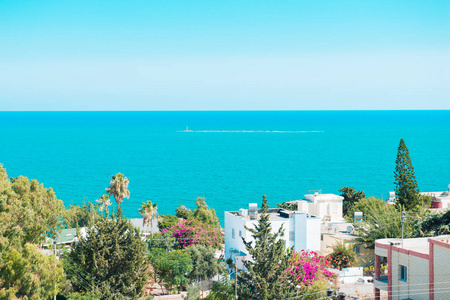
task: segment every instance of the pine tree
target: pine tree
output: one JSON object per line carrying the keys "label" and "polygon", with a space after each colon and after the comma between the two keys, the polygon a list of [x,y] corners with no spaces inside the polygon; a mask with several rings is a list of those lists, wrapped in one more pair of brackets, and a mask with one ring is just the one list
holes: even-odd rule
{"label": "pine tree", "polygon": [[420,196],[419,191],[415,177],[414,169],[411,161],[408,149],[403,139],[401,139],[399,144],[397,156],[396,161],[396,165],[394,173],[395,181],[395,191],[397,199],[396,206],[401,207],[404,209],[409,210],[414,208],[420,204]]}
{"label": "pine tree", "polygon": [[282,298],[291,294],[287,285],[283,285],[282,278],[283,273],[288,268],[289,260],[292,249],[285,249],[284,240],[280,239],[284,234],[284,229],[280,228],[276,233],[271,233],[271,225],[269,218],[267,200],[263,195],[263,200],[260,218],[254,228],[245,228],[252,232],[255,243],[243,240],[248,253],[252,259],[243,261],[246,271],[241,271],[238,278],[238,287],[239,299],[259,299],[264,300]]}
{"label": "pine tree", "polygon": [[79,237],[79,241],[72,245],[72,249],[64,258],[64,268],[75,292],[86,292],[94,294],[102,299],[117,299],[125,297],[135,298],[141,294],[147,281],[149,264],[146,255],[145,245],[140,236],[139,230],[134,227],[128,219],[123,218],[120,206],[115,217],[114,213],[110,218],[103,218],[97,221],[93,227],[87,229],[86,237]]}

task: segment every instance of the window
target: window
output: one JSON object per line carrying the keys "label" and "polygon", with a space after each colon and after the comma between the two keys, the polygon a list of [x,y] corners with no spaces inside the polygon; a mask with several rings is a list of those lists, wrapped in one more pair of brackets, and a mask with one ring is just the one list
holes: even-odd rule
{"label": "window", "polygon": [[235,239],[235,230],[236,229],[232,228],[232,238]]}
{"label": "window", "polygon": [[407,280],[407,268],[406,266],[400,265],[400,280],[402,280],[406,282]]}
{"label": "window", "polygon": [[294,241],[295,239],[294,231],[290,231],[289,234],[289,239],[290,241]]}
{"label": "window", "polygon": [[354,248],[354,252],[357,254],[360,254],[361,252],[361,250],[359,246],[355,246]]}
{"label": "window", "polygon": [[242,232],[243,231],[239,230],[239,237],[242,237]]}

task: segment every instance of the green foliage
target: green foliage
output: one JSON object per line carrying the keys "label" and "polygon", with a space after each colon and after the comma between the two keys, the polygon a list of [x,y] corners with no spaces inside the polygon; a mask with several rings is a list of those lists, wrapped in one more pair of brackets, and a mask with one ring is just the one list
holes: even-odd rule
{"label": "green foliage", "polygon": [[[401,231],[402,227],[401,216],[401,212],[387,205],[378,211],[374,211],[370,214],[366,216],[366,221],[354,223],[355,228],[358,232],[358,236],[357,241],[364,245],[367,248],[374,249],[375,240],[386,238],[401,238]],[[412,230],[410,225],[405,221],[404,228],[404,237],[406,238],[410,236]]]}
{"label": "green foliage", "polygon": [[431,237],[441,235],[445,235],[450,234],[450,210],[444,212],[436,213],[432,212],[428,212],[424,217],[414,218],[412,222],[412,226],[413,230],[412,237]]}
{"label": "green foliage", "polygon": [[205,201],[205,198],[201,197],[198,197],[196,202],[197,206],[193,213],[193,218],[204,224],[210,225],[214,227],[220,227],[219,219],[218,218],[214,209],[209,209]]}
{"label": "green foliage", "polygon": [[72,293],[65,299],[70,300],[100,300],[100,298],[95,295],[88,293],[83,294],[81,293]]}
{"label": "green foliage", "polygon": [[411,210],[423,204],[420,198],[419,190],[417,184],[415,177],[414,169],[410,158],[409,151],[403,139],[401,139],[399,144],[397,156],[396,161],[396,165],[394,173],[395,181],[395,191],[397,199],[396,204],[397,207],[402,207],[406,210]]}
{"label": "green foliage", "polygon": [[24,244],[28,242],[37,244],[43,242],[46,236],[50,237],[56,234],[56,233],[62,225],[61,219],[63,215],[64,209],[62,201],[57,199],[51,188],[46,188],[36,180],[31,180],[22,176],[15,178],[8,179],[5,168],[4,170],[0,163],[0,234],[13,240]]}
{"label": "green foliage", "polygon": [[109,212],[108,207],[111,206],[110,197],[108,194],[103,194],[100,198],[95,201],[100,204],[99,210],[100,212],[104,211],[105,212],[105,216],[107,217]]}
{"label": "green foliage", "polygon": [[219,282],[214,282],[211,288],[211,291],[205,299],[210,300],[233,300],[235,295],[235,281],[230,279],[230,278],[229,274],[225,273],[223,273]]}
{"label": "green foliage", "polygon": [[298,210],[298,206],[297,203],[293,203],[281,202],[283,203],[278,203],[277,206],[279,208],[291,211],[296,211]]}
{"label": "green foliage", "polygon": [[353,204],[348,210],[347,220],[353,223],[354,212],[363,212],[363,219],[367,219],[371,216],[378,215],[386,211],[391,211],[395,210],[395,207],[386,203],[386,202],[381,199],[373,197],[369,197],[367,198],[363,198]]}
{"label": "green foliage", "polygon": [[174,225],[178,224],[180,221],[180,219],[176,216],[168,214],[166,215],[160,215],[160,217],[158,223],[158,227],[161,232],[163,229],[167,229]]}
{"label": "green foliage", "polygon": [[200,290],[200,286],[197,284],[192,284],[194,285],[189,285],[187,288],[187,294],[185,298],[187,300],[198,300],[202,299],[201,297]]}
{"label": "green foliage", "polygon": [[152,202],[153,201],[149,200],[147,202],[143,202],[138,212],[142,215],[143,219],[143,227],[150,225],[151,231],[153,234],[153,227],[152,229],[153,223],[154,218],[158,218],[157,205],[156,203],[152,203]]}
{"label": "green foliage", "polygon": [[225,263],[218,261],[215,257],[215,252],[212,248],[197,244],[189,247],[185,250],[191,257],[193,264],[193,268],[188,277],[192,280],[198,280],[209,279],[216,275],[224,272],[226,268]]}
{"label": "green foliage", "polygon": [[175,285],[180,292],[184,286],[188,284],[189,280],[185,275],[192,271],[193,267],[192,259],[188,253],[182,250],[176,250],[170,252],[164,253],[160,253],[160,255],[156,257],[155,256],[151,257],[153,267],[157,276],[159,283],[164,285],[166,289],[171,290]]}
{"label": "green foliage", "polygon": [[332,253],[328,255],[328,258],[332,267],[336,269],[342,270],[344,268],[352,267],[356,265],[357,261],[357,256],[355,252],[351,249],[344,243],[340,243],[338,242],[333,247],[333,251]]}
{"label": "green foliage", "polygon": [[63,202],[57,199],[52,189],[46,188],[36,180],[31,180],[22,176],[15,178],[9,179],[5,170],[0,163],[0,299],[43,299],[50,298],[57,293],[59,284],[64,277],[61,265],[54,256],[48,256],[41,253],[35,244],[44,242],[46,237],[50,237],[56,234],[62,223],[60,219],[64,210]]}
{"label": "green foliage", "polygon": [[176,215],[178,218],[189,219],[193,218],[193,213],[191,209],[187,209],[184,205],[180,205],[175,211],[176,211]]}
{"label": "green foliage", "polygon": [[246,272],[240,272],[238,279],[238,296],[242,299],[260,299],[264,300],[282,298],[289,295],[292,292],[282,282],[282,276],[289,264],[289,260],[292,250],[285,248],[284,241],[278,238],[284,235],[284,231],[282,227],[275,233],[271,233],[271,224],[269,220],[267,200],[263,195],[263,201],[258,222],[253,228],[245,228],[251,232],[255,242],[247,241],[243,240],[245,246],[248,253],[252,258],[252,261],[248,260],[243,261],[244,265],[247,270]]}
{"label": "green foliage", "polygon": [[304,286],[302,287],[296,295],[298,298],[296,299],[308,300],[325,299],[326,294],[326,290],[331,287],[330,286],[326,281],[316,281],[310,285]]}
{"label": "green foliage", "polygon": [[69,209],[65,211],[63,215],[64,221],[66,228],[76,228],[77,226],[82,227],[90,227],[98,220],[104,218],[100,210],[102,204],[96,203],[84,202],[81,206],[71,205]]}
{"label": "green foliage", "polygon": [[120,173],[116,173],[118,174],[111,176],[110,186],[106,188],[106,191],[110,194],[108,195],[113,195],[117,204],[120,205],[122,202],[124,198],[129,198],[130,196],[130,191],[128,190],[129,180],[129,179],[122,174]]}
{"label": "green foliage", "polygon": [[0,237],[0,299],[8,299],[14,295],[13,299],[48,299],[57,294],[59,283],[63,281],[64,275],[61,263],[52,255],[43,255],[35,245],[28,243],[22,246],[17,247],[13,247],[5,237]]}
{"label": "green foliage", "polygon": [[160,253],[160,251],[156,249],[160,249],[164,252],[168,252],[174,250],[176,241],[172,236],[166,234],[164,235],[160,233],[155,233],[155,234],[148,236],[147,235],[146,241],[150,252],[159,251]]}
{"label": "green foliage", "polygon": [[[339,190],[340,193],[341,191],[341,196],[344,197],[343,204],[343,213],[346,217],[349,210],[355,203],[364,198],[365,198],[365,195],[363,191],[357,191],[352,187],[344,187]],[[353,218],[353,215],[349,215],[349,217]]]}
{"label": "green foliage", "polygon": [[188,220],[195,220],[206,225],[209,225],[214,227],[219,228],[220,226],[219,220],[214,209],[208,207],[204,197],[198,197],[196,201],[197,208],[192,211],[184,206],[185,205],[180,205],[176,210],[176,216],[183,219]]}
{"label": "green foliage", "polygon": [[92,228],[87,228],[87,238],[79,237],[79,242],[72,245],[71,251],[64,258],[64,266],[75,292],[91,293],[102,299],[126,297],[136,297],[140,295],[148,277],[148,263],[146,259],[145,245],[140,236],[139,230],[134,227],[129,220],[123,218],[119,209],[116,217],[100,219]]}

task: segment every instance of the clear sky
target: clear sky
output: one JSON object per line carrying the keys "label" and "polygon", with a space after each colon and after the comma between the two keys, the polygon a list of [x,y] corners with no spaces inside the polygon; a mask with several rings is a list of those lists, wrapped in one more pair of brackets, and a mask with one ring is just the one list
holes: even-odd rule
{"label": "clear sky", "polygon": [[379,0],[287,1],[264,0],[192,1],[150,0],[134,1],[56,0],[52,1],[0,0],[0,110],[174,110],[343,109],[450,109],[450,1]]}

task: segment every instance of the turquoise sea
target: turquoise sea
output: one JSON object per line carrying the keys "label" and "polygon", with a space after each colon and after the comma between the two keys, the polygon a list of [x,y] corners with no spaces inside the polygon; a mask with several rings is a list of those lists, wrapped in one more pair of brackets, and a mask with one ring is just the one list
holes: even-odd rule
{"label": "turquoise sea", "polygon": [[[63,200],[66,206],[94,200],[103,194],[112,174],[122,172],[129,178],[131,197],[124,200],[124,214],[135,218],[141,202],[148,200],[158,203],[160,214],[172,213],[179,204],[194,207],[197,196],[204,196],[211,207],[215,208],[223,223],[223,211],[243,208],[250,202],[260,202],[265,193],[271,205],[284,201],[300,198],[310,190],[321,190],[325,193],[337,193],[342,186],[353,186],[369,195],[384,197],[395,187],[393,173],[399,139],[403,137],[409,149],[421,192],[446,190],[450,180],[450,111],[213,111],[197,112],[0,112],[0,160],[11,177],[21,175],[37,179],[47,187],[52,187],[58,198]],[[186,128],[195,130],[321,131],[317,132],[180,132]]]}

